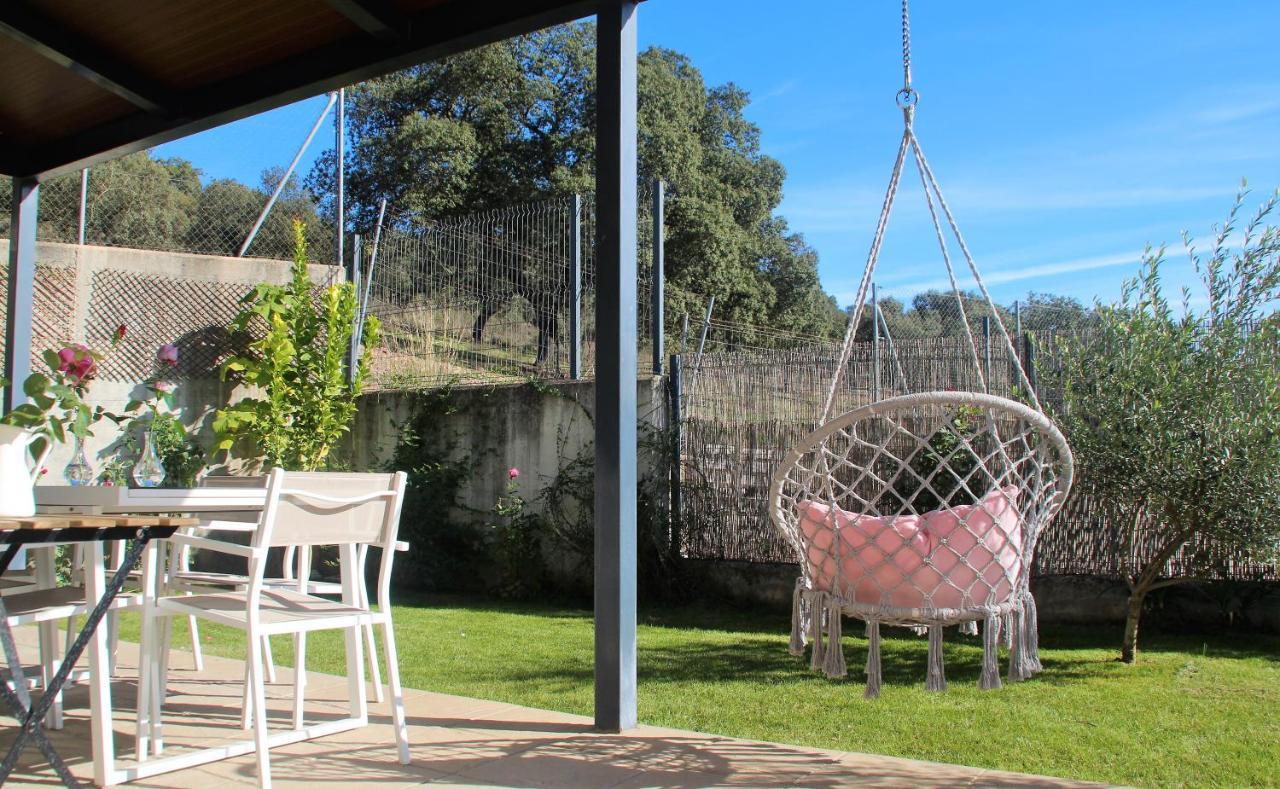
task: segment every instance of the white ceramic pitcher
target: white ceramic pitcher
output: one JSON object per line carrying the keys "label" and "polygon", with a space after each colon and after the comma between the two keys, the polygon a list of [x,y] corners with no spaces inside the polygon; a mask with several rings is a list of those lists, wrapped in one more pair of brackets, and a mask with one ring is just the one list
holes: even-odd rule
{"label": "white ceramic pitcher", "polygon": [[41,455],[33,464],[29,451],[29,445],[40,436],[24,428],[0,424],[0,516],[29,517],[35,514],[33,487],[39,476],[39,471],[52,448],[52,443],[48,441]]}

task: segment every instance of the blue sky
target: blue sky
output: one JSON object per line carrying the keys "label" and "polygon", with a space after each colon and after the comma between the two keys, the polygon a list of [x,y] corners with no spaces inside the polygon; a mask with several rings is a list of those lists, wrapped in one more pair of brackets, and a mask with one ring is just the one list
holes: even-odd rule
{"label": "blue sky", "polygon": [[[1184,229],[1203,239],[1224,216],[1243,177],[1249,179],[1252,207],[1280,183],[1280,59],[1276,55],[1275,30],[1280,28],[1280,3],[1256,0],[1036,3],[1014,4],[983,1],[915,0],[912,27],[915,86],[922,96],[916,133],[996,300],[1009,302],[1032,290],[1066,294],[1085,301],[1113,299],[1147,243],[1177,245],[1167,276],[1173,286],[1192,282],[1178,239]],[[860,277],[902,126],[892,99],[901,82],[898,4],[892,0],[806,0],[785,4],[755,0],[649,0],[640,9],[641,46],[665,46],[688,54],[712,84],[734,81],[752,94],[748,116],[762,128],[763,149],[787,167],[786,195],[780,211],[819,252],[823,286],[847,304]],[[316,98],[162,147],[159,154],[188,157],[212,177],[229,176],[256,183],[263,168],[286,164],[325,101]],[[908,171],[875,277],[883,292],[903,296],[946,283],[916,175]],[[332,133],[321,132],[302,167],[332,143]]]}

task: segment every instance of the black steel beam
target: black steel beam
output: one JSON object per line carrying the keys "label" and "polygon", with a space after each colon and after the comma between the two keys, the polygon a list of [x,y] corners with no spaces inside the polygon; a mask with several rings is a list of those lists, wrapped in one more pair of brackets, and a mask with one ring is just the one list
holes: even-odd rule
{"label": "black steel beam", "polygon": [[371,78],[504,39],[593,14],[599,6],[594,0],[525,0],[519,3],[480,3],[473,0],[454,0],[431,8],[409,20],[410,35],[390,43],[362,34],[297,55],[282,62],[184,94],[181,117],[161,118],[141,112],[63,139],[17,150],[10,161],[18,163],[19,175],[35,175],[42,179],[71,172]]}
{"label": "black steel beam", "polygon": [[100,47],[60,27],[58,23],[19,1],[0,4],[0,33],[12,38],[38,54],[123,99],[149,113],[164,115],[171,111],[172,97],[163,89],[131,67]]}
{"label": "black steel beam", "polygon": [[411,27],[407,19],[388,3],[383,0],[325,0],[329,5],[359,27],[366,33],[381,40],[390,41],[410,34]]}

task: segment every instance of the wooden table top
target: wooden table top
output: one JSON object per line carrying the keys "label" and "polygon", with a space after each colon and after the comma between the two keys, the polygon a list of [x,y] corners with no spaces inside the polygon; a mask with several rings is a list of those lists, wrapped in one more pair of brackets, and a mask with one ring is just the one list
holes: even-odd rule
{"label": "wooden table top", "polygon": [[91,529],[159,527],[172,528],[198,525],[198,518],[184,517],[124,515],[69,515],[40,515],[22,518],[0,517],[0,531],[26,530],[31,531],[50,531],[66,529]]}

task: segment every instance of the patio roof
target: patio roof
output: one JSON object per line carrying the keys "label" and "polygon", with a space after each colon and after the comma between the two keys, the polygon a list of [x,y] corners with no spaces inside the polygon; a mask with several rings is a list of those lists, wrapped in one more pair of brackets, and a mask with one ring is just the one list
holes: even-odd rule
{"label": "patio roof", "polygon": [[171,0],[114,0],[106,6],[98,0],[15,0],[0,7],[0,174],[49,177],[142,149],[407,66],[594,13],[598,4],[581,0]]}
{"label": "patio roof", "polygon": [[4,348],[4,412],[27,400],[21,385],[29,373],[40,181],[379,75],[540,28],[594,14],[597,18],[596,197],[597,215],[597,383],[595,408],[596,628],[596,726],[610,731],[635,726],[636,464],[636,11],[639,0],[112,0],[13,0],[0,5],[0,174],[13,176]]}

